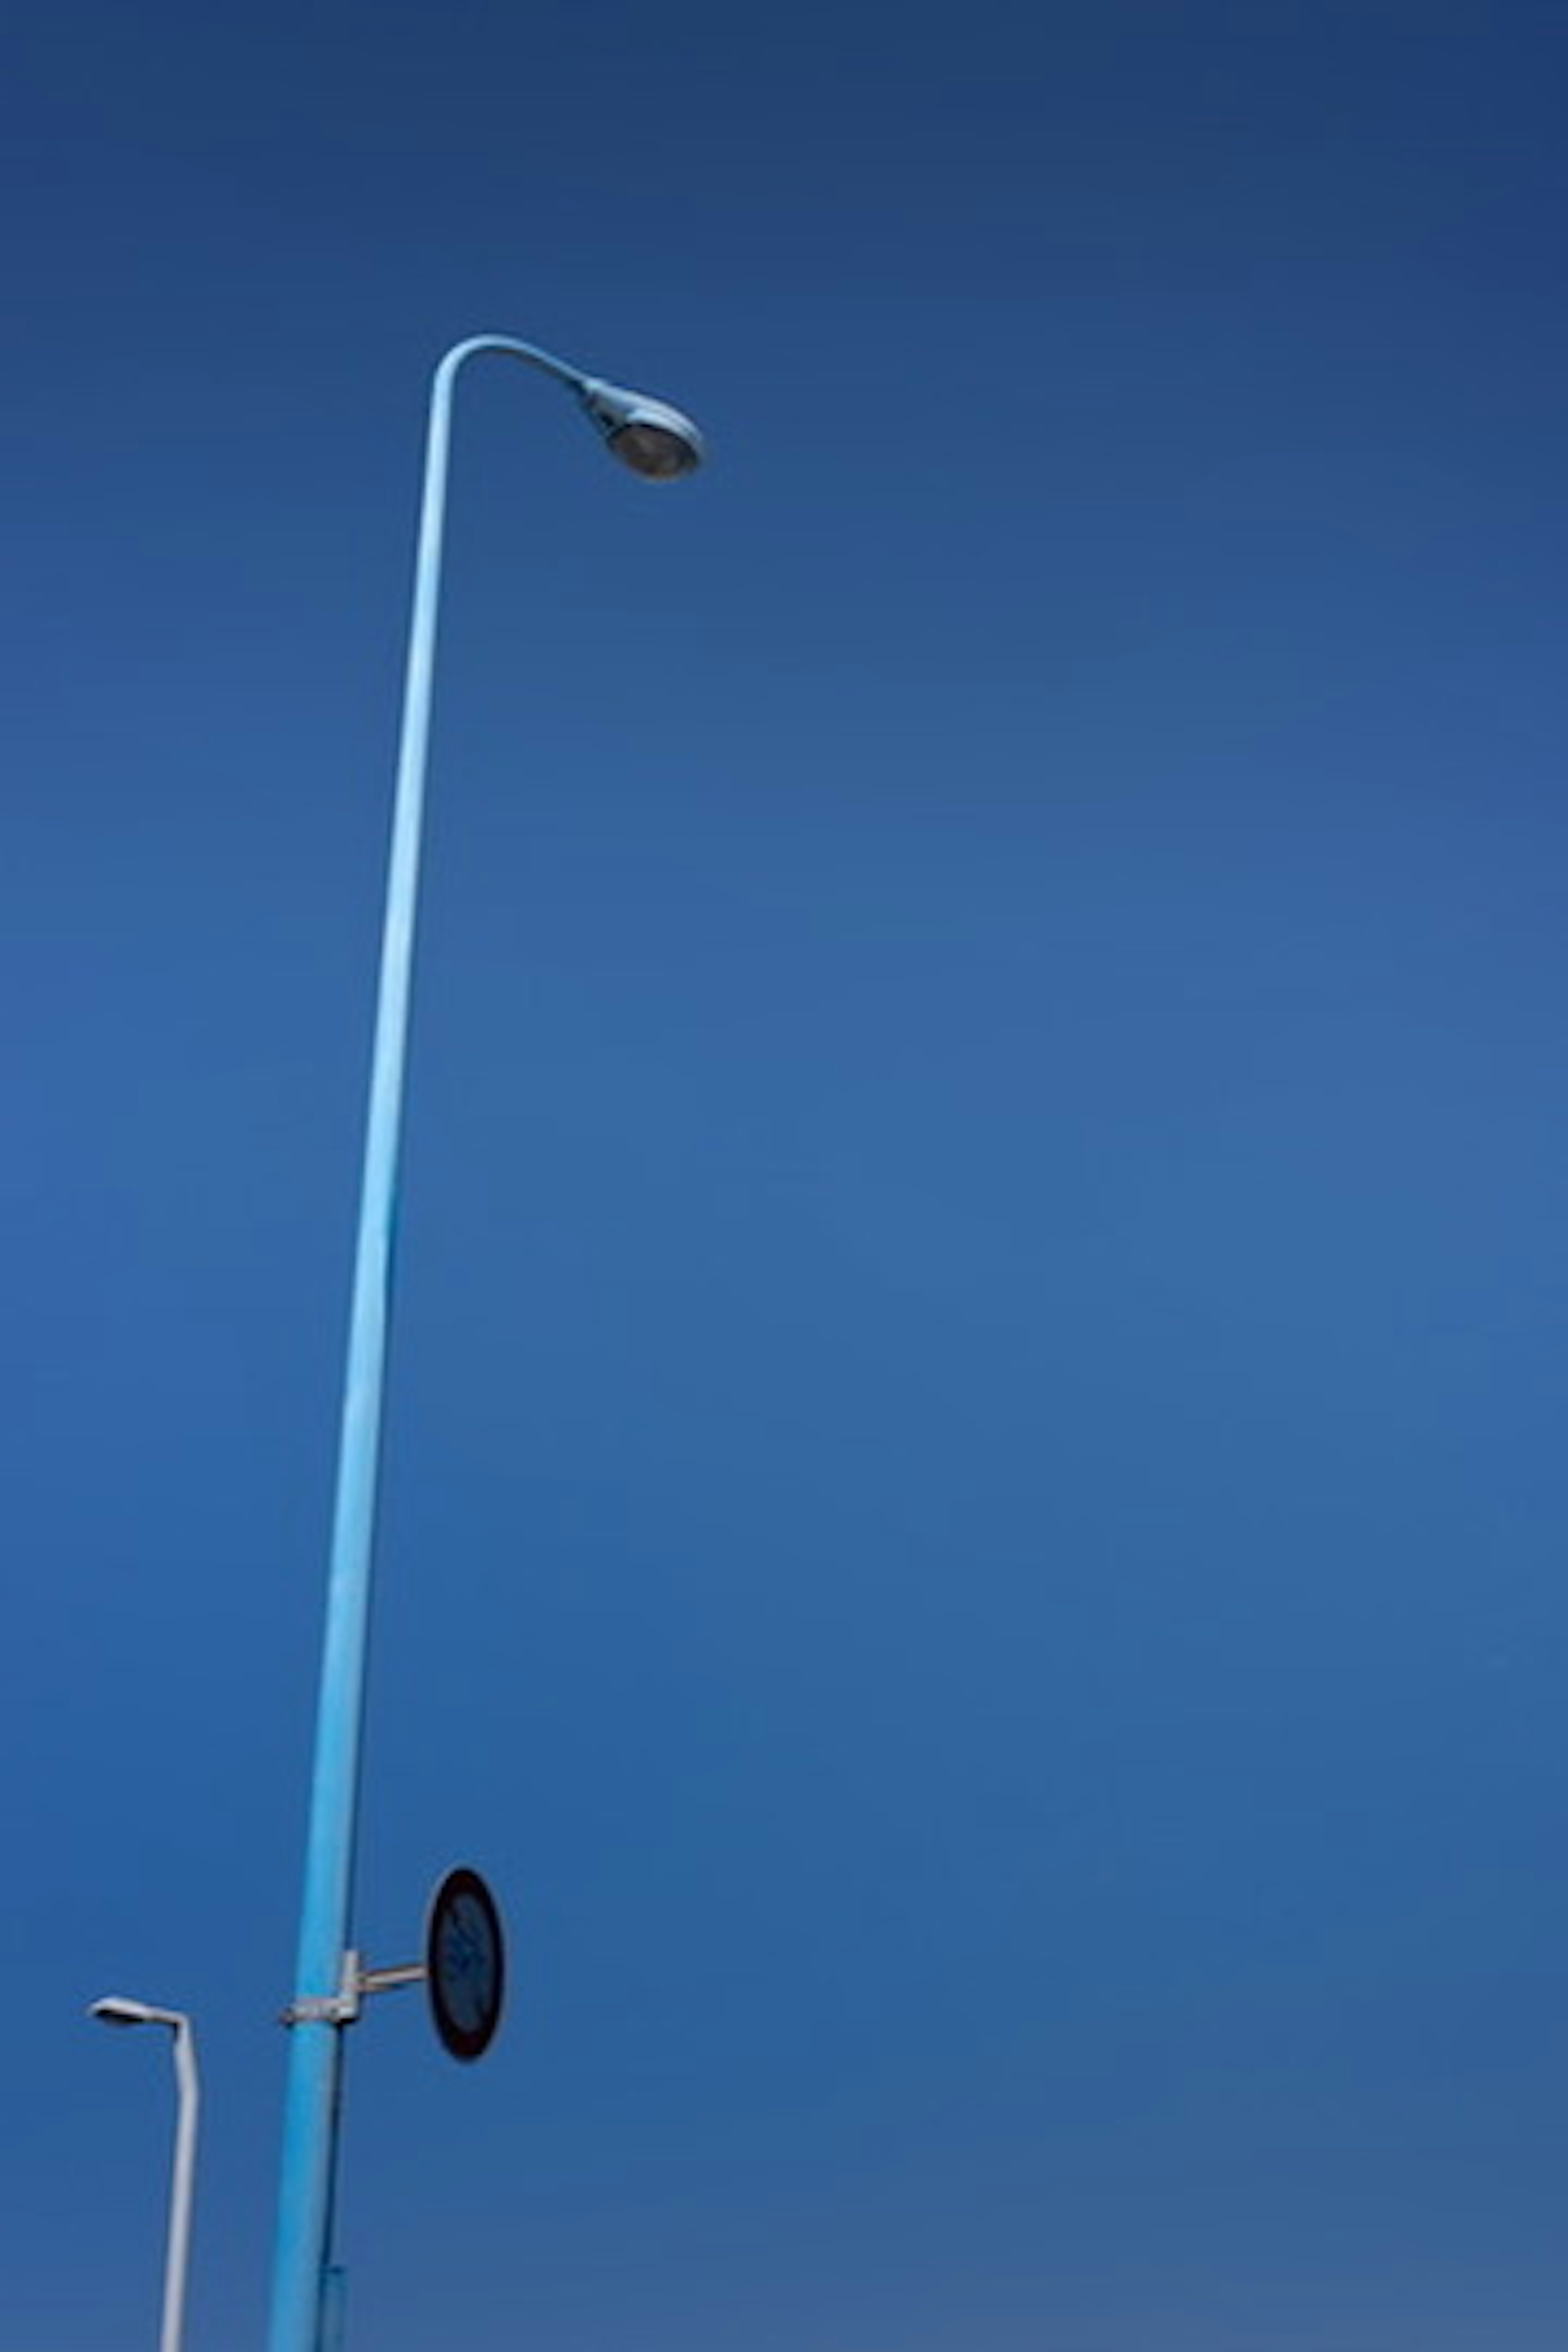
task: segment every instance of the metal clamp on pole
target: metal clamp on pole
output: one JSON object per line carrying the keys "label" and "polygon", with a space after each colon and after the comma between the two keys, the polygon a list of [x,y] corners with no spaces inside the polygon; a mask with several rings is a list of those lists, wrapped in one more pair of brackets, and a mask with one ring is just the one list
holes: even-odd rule
{"label": "metal clamp on pole", "polygon": [[298,1998],[279,2013],[279,2021],[288,2028],[301,2023],[325,2023],[343,2027],[358,2021],[364,1996],[395,1990],[426,1980],[426,1969],[423,1961],[374,1969],[362,1969],[360,1952],[351,1948],[342,1955],[339,1990],[334,1995]]}
{"label": "metal clamp on pole", "polygon": [[359,1952],[350,1948],[342,1955],[338,1990],[334,1995],[299,1997],[280,2012],[279,2021],[287,2028],[304,2023],[323,2023],[344,2026],[356,2021],[361,2010],[361,1974]]}

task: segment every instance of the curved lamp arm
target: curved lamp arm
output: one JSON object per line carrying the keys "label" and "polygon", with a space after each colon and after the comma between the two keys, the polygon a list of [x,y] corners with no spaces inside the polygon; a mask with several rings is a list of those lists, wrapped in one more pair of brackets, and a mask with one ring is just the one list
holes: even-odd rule
{"label": "curved lamp arm", "polygon": [[449,349],[437,367],[432,392],[432,418],[440,411],[444,432],[448,422],[452,389],[457,374],[469,358],[485,353],[512,357],[572,389],[614,453],[646,479],[670,480],[695,469],[704,457],[703,436],[689,417],[668,404],[593,376],[539,346],[507,335],[479,334],[464,340]]}

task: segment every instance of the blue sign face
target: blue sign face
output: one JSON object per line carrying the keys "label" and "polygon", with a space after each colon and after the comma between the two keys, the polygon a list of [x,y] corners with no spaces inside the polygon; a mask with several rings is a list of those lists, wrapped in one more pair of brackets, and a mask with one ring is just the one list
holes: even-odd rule
{"label": "blue sign face", "polygon": [[458,1868],[447,1873],[432,1895],[427,1919],[426,1947],[426,1984],[436,2032],[451,2055],[464,2062],[476,2060],[488,2049],[499,2024],[504,1992],[504,1944],[499,1913],[486,1883],[473,1870]]}

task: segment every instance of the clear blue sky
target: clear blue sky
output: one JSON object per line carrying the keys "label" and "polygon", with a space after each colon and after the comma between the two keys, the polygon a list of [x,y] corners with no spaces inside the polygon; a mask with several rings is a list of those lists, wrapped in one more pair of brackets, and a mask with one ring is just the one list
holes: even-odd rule
{"label": "clear blue sky", "polygon": [[514,2000],[504,2039],[460,2072],[433,2047],[416,1997],[387,2001],[352,2048],[343,2246],[353,2344],[397,2352],[1557,2352],[1564,2327],[1565,33],[1556,7],[1379,1],[1137,6],[323,0],[250,10],[58,0],[11,25],[3,55],[7,722],[1,914],[7,1789],[0,2341],[6,2352],[117,2352],[153,2339],[169,2114],[164,2053],[82,2020],[109,1990],[198,2014],[207,2090],[192,2352],[258,2342],[263,2308],[372,982],[419,444],[428,366],[481,328],[515,331],[690,405],[711,436],[711,470],[688,489],[650,492],[609,466],[552,390],[501,367],[463,391],[438,700],[365,1807],[361,1939],[374,1960],[410,1957],[430,1880],[450,1861],[481,1865],[514,1935]]}

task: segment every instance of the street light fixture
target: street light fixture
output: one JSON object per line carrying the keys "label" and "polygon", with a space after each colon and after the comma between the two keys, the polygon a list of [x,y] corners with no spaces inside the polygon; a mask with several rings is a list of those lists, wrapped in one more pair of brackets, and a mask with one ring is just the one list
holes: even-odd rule
{"label": "street light fixture", "polygon": [[582,386],[579,396],[585,410],[604,433],[611,450],[635,471],[652,480],[674,479],[695,469],[703,457],[703,443],[698,429],[682,413],[663,403],[592,379]]}
{"label": "street light fixture", "polygon": [[103,2023],[120,2028],[158,2024],[171,2030],[177,2089],[177,2114],[167,2239],[160,2352],[181,2352],[188,2267],[199,2102],[199,2086],[193,2025],[188,2015],[121,1996],[105,1996],[92,2003],[88,2013]]}
{"label": "street light fixture", "polygon": [[358,2014],[358,1958],[350,1942],[375,1505],[385,1373],[391,1262],[454,382],[468,359],[484,353],[516,359],[571,391],[616,457],[642,478],[658,482],[681,478],[702,462],[703,438],[691,420],[665,403],[595,378],[533,345],[510,337],[485,334],[458,342],[440,361],[433,377],[394,812],[342,1423],[295,1993],[286,2015],[291,2030],[269,2337],[270,2352],[320,2352],[336,2295],[331,2253],[344,2031]]}

